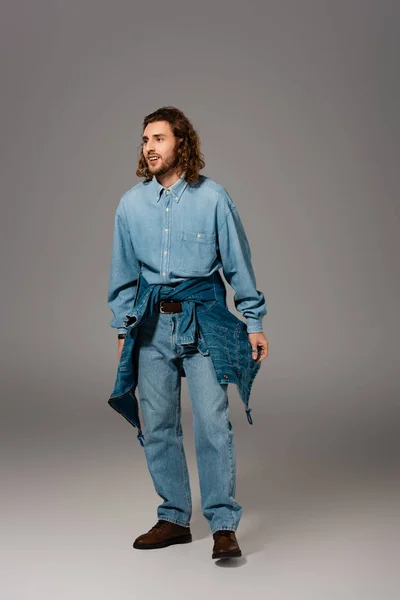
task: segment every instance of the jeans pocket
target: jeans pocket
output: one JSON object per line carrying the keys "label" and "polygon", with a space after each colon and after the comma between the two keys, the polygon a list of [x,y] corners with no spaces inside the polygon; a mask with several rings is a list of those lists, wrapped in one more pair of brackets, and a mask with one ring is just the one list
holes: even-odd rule
{"label": "jeans pocket", "polygon": [[197,344],[198,351],[204,356],[209,356],[210,354],[210,352],[204,340],[201,336],[199,336]]}

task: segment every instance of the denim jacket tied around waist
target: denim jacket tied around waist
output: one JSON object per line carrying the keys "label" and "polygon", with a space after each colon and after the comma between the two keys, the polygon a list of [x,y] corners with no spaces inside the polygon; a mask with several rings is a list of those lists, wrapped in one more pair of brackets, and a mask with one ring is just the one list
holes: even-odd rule
{"label": "denim jacket tied around waist", "polygon": [[194,344],[203,355],[210,355],[218,382],[222,384],[235,383],[245,406],[248,423],[253,423],[250,413],[249,402],[251,387],[261,366],[253,357],[246,324],[233,314],[228,308],[226,302],[226,289],[220,274],[217,270],[209,277],[195,277],[187,279],[175,286],[160,284],[149,284],[140,271],[136,293],[132,309],[125,319],[127,332],[118,366],[116,380],[108,403],[131,424],[138,429],[138,438],[142,447],[144,438],[141,427],[137,399],[135,395],[137,380],[133,358],[134,347],[139,327],[155,312],[157,303],[164,299],[182,301],[182,309],[176,334],[177,344]]}

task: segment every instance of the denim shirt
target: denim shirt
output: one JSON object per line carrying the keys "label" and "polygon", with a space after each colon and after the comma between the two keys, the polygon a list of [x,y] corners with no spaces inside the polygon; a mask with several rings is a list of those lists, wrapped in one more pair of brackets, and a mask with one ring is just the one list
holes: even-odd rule
{"label": "denim shirt", "polygon": [[159,284],[149,284],[140,272],[133,305],[123,322],[127,332],[118,366],[114,388],[107,403],[138,429],[138,438],[142,447],[144,438],[141,428],[137,399],[135,395],[138,361],[132,360],[138,329],[155,311],[157,303],[162,299],[171,299],[182,302],[182,312],[179,316],[176,338],[178,344],[194,344],[203,355],[210,355],[219,384],[235,383],[245,406],[248,422],[253,423],[248,406],[252,384],[261,366],[252,356],[252,347],[248,337],[246,324],[229,310],[226,303],[226,288],[218,270],[210,276],[188,278],[175,286]]}
{"label": "denim shirt", "polygon": [[235,292],[233,300],[236,308],[244,316],[248,333],[262,332],[262,319],[268,313],[264,293],[257,289],[254,271],[251,262],[251,251],[241,219],[235,206],[226,189],[202,174],[195,184],[188,184],[183,174],[171,187],[165,189],[154,176],[151,181],[138,183],[122,196],[116,209],[108,294],[108,304],[114,316],[109,324],[120,332],[126,332],[124,318],[132,306],[140,270],[149,284],[177,284],[191,277],[208,277],[222,268],[225,278]]}

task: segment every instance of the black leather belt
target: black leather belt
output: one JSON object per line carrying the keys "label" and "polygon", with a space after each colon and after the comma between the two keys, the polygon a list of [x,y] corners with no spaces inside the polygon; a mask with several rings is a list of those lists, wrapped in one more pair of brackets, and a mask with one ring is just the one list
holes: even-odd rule
{"label": "black leather belt", "polygon": [[182,312],[182,302],[180,301],[168,300],[161,300],[157,305],[157,310],[162,313],[173,313]]}

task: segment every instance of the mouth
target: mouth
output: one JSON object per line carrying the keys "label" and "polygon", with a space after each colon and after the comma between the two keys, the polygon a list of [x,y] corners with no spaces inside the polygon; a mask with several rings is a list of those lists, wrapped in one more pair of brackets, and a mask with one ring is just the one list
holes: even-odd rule
{"label": "mouth", "polygon": [[157,157],[150,156],[149,158],[148,156],[148,161],[151,163],[156,163],[159,159],[158,155]]}

